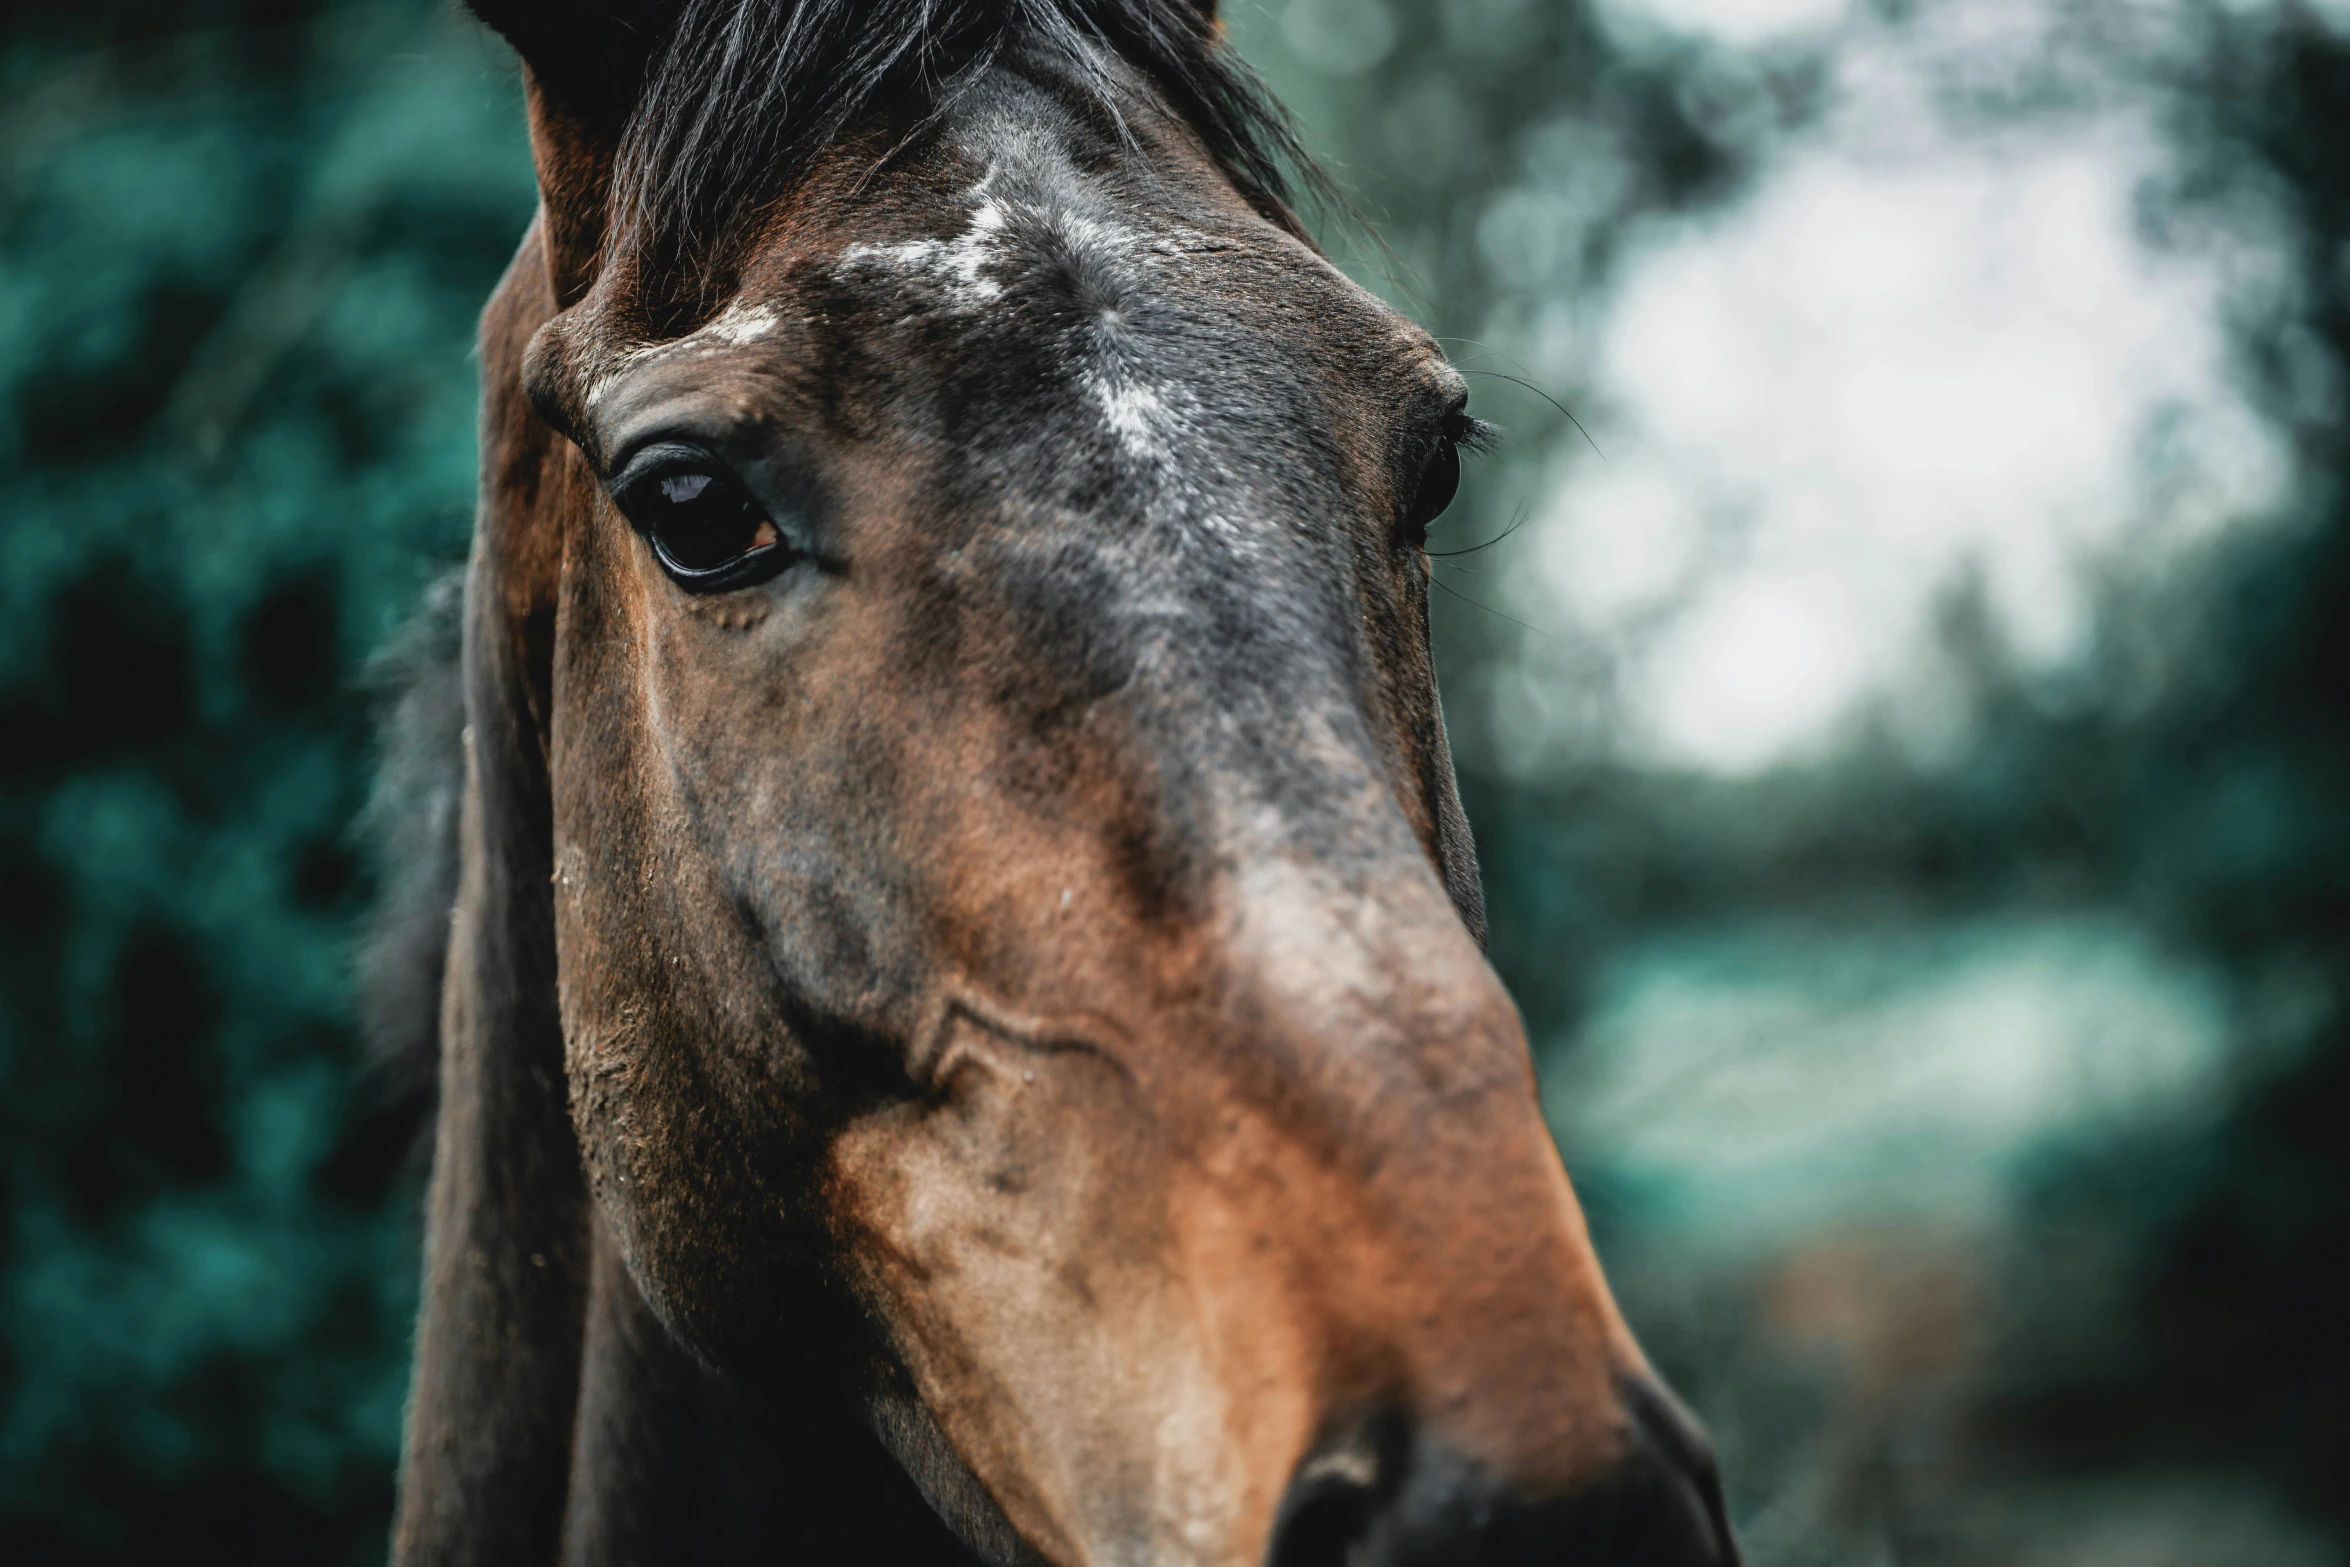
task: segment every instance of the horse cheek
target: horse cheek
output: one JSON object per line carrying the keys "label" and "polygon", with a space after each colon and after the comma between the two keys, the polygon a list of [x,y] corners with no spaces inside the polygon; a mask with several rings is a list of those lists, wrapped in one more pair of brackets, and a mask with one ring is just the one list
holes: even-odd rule
{"label": "horse cheek", "polygon": [[[966,1025],[948,1046],[928,1097],[869,1116],[837,1139],[832,1165],[850,1274],[890,1327],[895,1352],[962,1462],[988,1487],[1016,1529],[1060,1560],[1077,1558],[1072,1539],[1147,1539],[1168,1521],[1148,1508],[1171,1454],[1131,1419],[1136,1408],[1191,1412],[1181,1423],[1221,1429],[1226,1418],[1175,1262],[1167,1211],[1169,1155],[1125,1070],[1088,1051],[1035,1051]],[[1220,1443],[1182,1444],[1173,1456],[1203,1470],[1183,1485],[1201,1501],[1195,1516],[1222,1521]]]}

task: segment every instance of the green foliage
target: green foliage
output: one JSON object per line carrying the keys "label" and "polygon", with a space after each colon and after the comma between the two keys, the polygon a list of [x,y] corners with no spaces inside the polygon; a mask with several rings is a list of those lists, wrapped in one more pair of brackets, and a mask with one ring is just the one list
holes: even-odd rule
{"label": "green foliage", "polygon": [[1,55],[0,458],[9,470],[0,538],[0,975],[0,1144],[7,1215],[0,1317],[0,1560],[358,1559],[378,1553],[400,1421],[413,1293],[412,1114],[405,1117],[364,1074],[350,998],[350,941],[371,882],[349,828],[367,786],[371,741],[353,677],[435,563],[463,550],[473,492],[471,324],[534,199],[511,70],[469,25],[425,4],[374,3],[178,25],[100,50],[91,34],[138,16],[45,14]]}
{"label": "green foliage", "polygon": [[[512,67],[478,29],[433,0],[108,1],[18,9],[0,53],[0,1062],[0,1561],[367,1560],[381,1553],[414,1299],[415,1107],[366,1071],[352,1013],[350,943],[374,881],[350,834],[372,764],[360,673],[436,567],[463,549],[473,497],[473,318],[526,222],[533,197]],[[2350,1080],[2350,462],[2340,413],[2302,395],[2311,367],[2350,367],[2350,50],[2294,8],[2187,6],[2206,40],[2170,97],[2194,175],[2148,222],[2223,221],[2230,191],[2279,190],[2298,226],[2292,290],[2236,324],[2247,366],[2311,476],[2291,519],[2214,540],[2190,570],[2106,592],[2094,657],[2059,698],[2016,673],[1978,596],[1954,590],[1941,633],[1979,721],[1964,754],[1929,768],[1886,741],[1747,781],[1660,774],[1595,755],[1533,785],[1502,772],[1466,712],[1457,726],[1494,909],[1494,954],[1553,1061],[1567,1056],[1611,960],[1647,940],[1769,914],[1822,924],[2019,920],[2053,908],[2114,911],[2217,980],[2237,1069],[2194,1125],[2082,1140],[2039,1158],[1986,1323],[2002,1374],[1967,1405],[1974,1480],[2247,1473],[2349,1537]],[[1333,240],[1352,268],[1446,335],[1520,455],[1477,478],[1451,528],[1469,542],[1505,531],[1552,445],[1578,438],[1541,392],[1575,406],[1588,387],[1512,382],[1538,354],[1526,276],[1577,299],[1606,286],[1641,222],[1734,199],[1817,109],[1818,73],[1800,50],[1740,61],[1694,43],[1626,50],[1580,0],[1273,0],[1230,6],[1234,28],[1373,220],[1376,238]],[[1816,1411],[1800,1376],[1752,1350],[1765,1309],[1645,1257],[1640,1203],[1580,1165],[1578,1175],[1640,1331],[1727,1439],[1740,1500],[1767,1517],[1794,1478],[1773,1461]],[[1460,692],[1519,645],[1467,569],[1447,572],[1438,629],[1448,688]],[[1899,1466],[1873,1449],[1850,1465],[1871,1486]],[[1942,1538],[1904,1559],[1982,1560]]]}

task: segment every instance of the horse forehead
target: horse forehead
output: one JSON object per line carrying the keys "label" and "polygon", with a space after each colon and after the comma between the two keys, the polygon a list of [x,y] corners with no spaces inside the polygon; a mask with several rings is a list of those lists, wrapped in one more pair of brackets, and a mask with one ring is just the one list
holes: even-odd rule
{"label": "horse forehead", "polygon": [[[825,291],[875,324],[916,322],[968,341],[1012,328],[1049,337],[1065,359],[1142,358],[1157,326],[1179,317],[1196,332],[1252,319],[1259,328],[1237,344],[1263,358],[1312,356],[1347,336],[1391,341],[1409,351],[1420,334],[1312,249],[1249,209],[1220,175],[1203,187],[1131,148],[1111,170],[1083,167],[1064,140],[1034,127],[984,126],[901,207],[900,228],[886,238],[847,236],[830,265]],[[1276,333],[1261,329],[1277,315],[1288,324]]]}
{"label": "horse forehead", "polygon": [[[1376,440],[1376,432],[1326,428],[1297,398],[1331,335],[1366,330],[1401,340],[1413,330],[1308,248],[1251,216],[1194,215],[1121,195],[1047,159],[998,162],[926,205],[920,230],[844,244],[825,267],[826,286],[851,305],[871,339],[919,340],[959,392],[966,374],[996,399],[958,421],[971,444],[954,459],[1022,496],[1022,526],[989,530],[990,547],[961,557],[961,569],[986,577],[1061,628],[1088,626],[1135,651],[1213,614],[1286,639],[1300,633],[1328,582],[1301,593],[1296,569],[1335,546],[1336,464],[1309,456],[1319,441]],[[1236,425],[1278,421],[1283,440],[1234,443]],[[1304,319],[1297,331],[1268,330],[1277,312]],[[1195,639],[1185,667],[1214,655]],[[1081,636],[1083,662],[1103,649]],[[1316,514],[1277,524],[1274,511]]]}
{"label": "horse forehead", "polygon": [[832,279],[884,307],[954,314],[1014,307],[1007,296],[1021,285],[1048,279],[1067,300],[1110,311],[1142,294],[1181,292],[1200,281],[1188,265],[1196,258],[1240,251],[1244,242],[1147,207],[1113,205],[1074,180],[1031,169],[1011,172],[996,164],[972,187],[932,207],[936,231],[894,241],[852,243],[841,250]]}

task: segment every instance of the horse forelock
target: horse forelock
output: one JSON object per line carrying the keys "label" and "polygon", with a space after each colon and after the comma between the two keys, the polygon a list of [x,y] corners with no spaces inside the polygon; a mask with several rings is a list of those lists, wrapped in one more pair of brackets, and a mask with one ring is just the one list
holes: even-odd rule
{"label": "horse forelock", "polygon": [[1337,193],[1299,142],[1288,116],[1221,36],[1210,5],[1185,0],[685,0],[628,118],[614,164],[606,250],[689,285],[680,306],[689,313],[723,268],[729,249],[828,143],[852,126],[879,115],[891,126],[875,152],[884,158],[939,121],[998,61],[1037,55],[1066,70],[1070,83],[1115,125],[1130,106],[1129,75],[1140,77],[1192,129],[1229,178],[1263,214],[1295,229],[1290,203],[1299,188],[1328,201]]}

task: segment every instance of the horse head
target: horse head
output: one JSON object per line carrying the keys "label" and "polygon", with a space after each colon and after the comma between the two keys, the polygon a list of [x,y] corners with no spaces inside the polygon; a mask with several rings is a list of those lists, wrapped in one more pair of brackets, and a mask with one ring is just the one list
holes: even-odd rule
{"label": "horse head", "polygon": [[1428,649],[1426,538],[1481,430],[1436,343],[1327,264],[1282,201],[1280,124],[1191,0],[483,4],[524,57],[543,208],[484,320],[484,492],[467,594],[468,797],[443,1028],[443,1098],[399,1548],[406,1560],[616,1559],[667,1441],[712,1378],[787,1426],[849,1409],[974,1554],[992,1562],[1252,1564],[1735,1560],[1705,1444],[1651,1374],[1612,1302],[1538,1105],[1523,1026],[1481,950],[1483,911]]}

